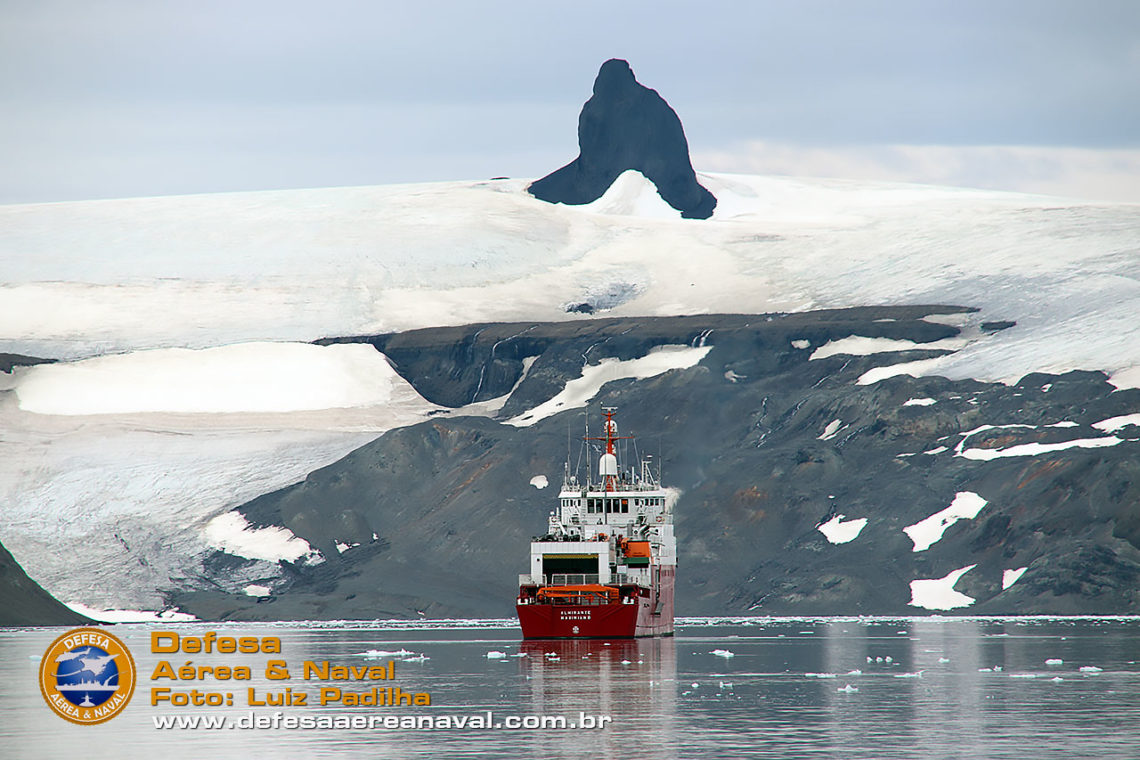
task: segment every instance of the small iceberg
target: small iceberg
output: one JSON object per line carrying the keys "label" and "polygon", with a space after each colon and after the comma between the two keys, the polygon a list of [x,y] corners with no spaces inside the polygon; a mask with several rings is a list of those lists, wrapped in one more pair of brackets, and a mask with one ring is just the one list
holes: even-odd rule
{"label": "small iceberg", "polygon": [[849,684],[845,685],[845,687],[839,688],[838,687],[837,692],[842,693],[858,693],[859,689]]}
{"label": "small iceberg", "polygon": [[1055,658],[1050,658],[1045,661],[1046,665],[1054,666],[1058,666],[1063,664],[1063,659]]}
{"label": "small iceberg", "polygon": [[492,650],[487,653],[486,656],[489,659],[503,659],[509,656],[505,653],[497,650]]}
{"label": "small iceberg", "polygon": [[736,655],[731,651],[726,649],[715,649],[710,652],[712,655],[724,658],[731,658]]}
{"label": "small iceberg", "polygon": [[389,657],[401,659],[405,659],[416,656],[414,652],[406,649],[394,650],[382,650],[372,649],[357,654],[357,656],[362,656],[368,658],[378,658]]}

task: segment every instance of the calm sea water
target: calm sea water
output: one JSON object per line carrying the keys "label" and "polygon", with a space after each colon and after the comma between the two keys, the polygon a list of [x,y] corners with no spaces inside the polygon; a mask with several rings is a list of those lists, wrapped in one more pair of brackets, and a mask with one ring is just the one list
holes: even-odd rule
{"label": "calm sea water", "polygon": [[[522,642],[512,621],[246,625],[121,625],[110,628],[133,652],[140,676],[130,707],[104,725],[75,726],[54,715],[44,704],[36,682],[40,655],[64,629],[0,629],[0,758],[302,758],[325,757],[398,758],[440,757],[567,758],[817,758],[889,760],[895,758],[1088,758],[1134,760],[1140,753],[1140,619],[813,619],[691,619],[682,622],[675,638],[631,641]],[[493,723],[563,717],[571,724],[607,717],[604,728],[376,729],[157,729],[155,718],[213,716],[238,725],[253,712],[270,720],[364,716],[492,716]],[[316,707],[319,683],[299,678],[304,660],[345,665],[383,664],[395,658],[395,680],[375,684],[430,694],[431,707]],[[230,636],[277,636],[283,641],[282,655],[162,655],[150,653],[150,633],[164,628],[188,636],[211,630]],[[255,673],[252,682],[150,680],[159,661],[166,658],[174,665],[249,665]],[[235,705],[221,708],[151,706],[151,686],[233,693]],[[307,706],[250,708],[245,703],[250,685],[260,697],[285,685],[309,697]],[[293,679],[270,682],[263,675],[267,659],[285,659]],[[361,692],[372,686],[351,682],[342,688]]]}

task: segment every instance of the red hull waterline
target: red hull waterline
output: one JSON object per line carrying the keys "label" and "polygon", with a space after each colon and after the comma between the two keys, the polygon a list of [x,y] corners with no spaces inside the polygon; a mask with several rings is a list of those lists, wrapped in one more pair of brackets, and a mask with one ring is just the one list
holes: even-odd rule
{"label": "red hull waterline", "polygon": [[661,636],[672,636],[674,632],[674,567],[662,567],[660,575],[660,595],[651,590],[649,596],[641,596],[634,604],[620,603],[588,605],[534,603],[517,603],[516,608],[524,639],[570,639],[587,638],[610,639]]}

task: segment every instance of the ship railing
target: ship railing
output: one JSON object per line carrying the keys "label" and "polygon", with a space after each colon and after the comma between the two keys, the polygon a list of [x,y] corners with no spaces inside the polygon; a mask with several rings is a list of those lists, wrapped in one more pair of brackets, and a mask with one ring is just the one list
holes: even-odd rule
{"label": "ship railing", "polygon": [[611,585],[632,585],[647,586],[647,579],[645,575],[636,575],[624,573],[615,573],[611,575]]}
{"label": "ship railing", "polygon": [[[559,586],[566,586],[600,584],[600,576],[596,574],[552,574],[543,577],[544,585]],[[608,585],[631,585],[648,586],[648,580],[645,574],[612,573]],[[532,585],[538,585],[531,574],[519,574],[519,586]]]}
{"label": "ship railing", "polygon": [[600,584],[600,578],[599,574],[551,574],[546,576],[548,585],[561,586],[596,584]]}

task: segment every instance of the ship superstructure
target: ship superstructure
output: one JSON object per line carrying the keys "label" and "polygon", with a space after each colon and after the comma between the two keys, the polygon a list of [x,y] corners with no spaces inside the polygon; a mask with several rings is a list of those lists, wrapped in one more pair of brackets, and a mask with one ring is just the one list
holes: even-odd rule
{"label": "ship superstructure", "polygon": [[617,638],[673,634],[676,551],[670,490],[663,488],[649,458],[628,469],[619,462],[616,443],[630,439],[618,435],[614,408],[602,408],[605,419],[601,436],[584,439],[604,444],[596,472],[580,479],[567,464],[557,510],[550,514],[546,534],[531,541],[529,573],[521,575],[517,609],[524,638]]}

